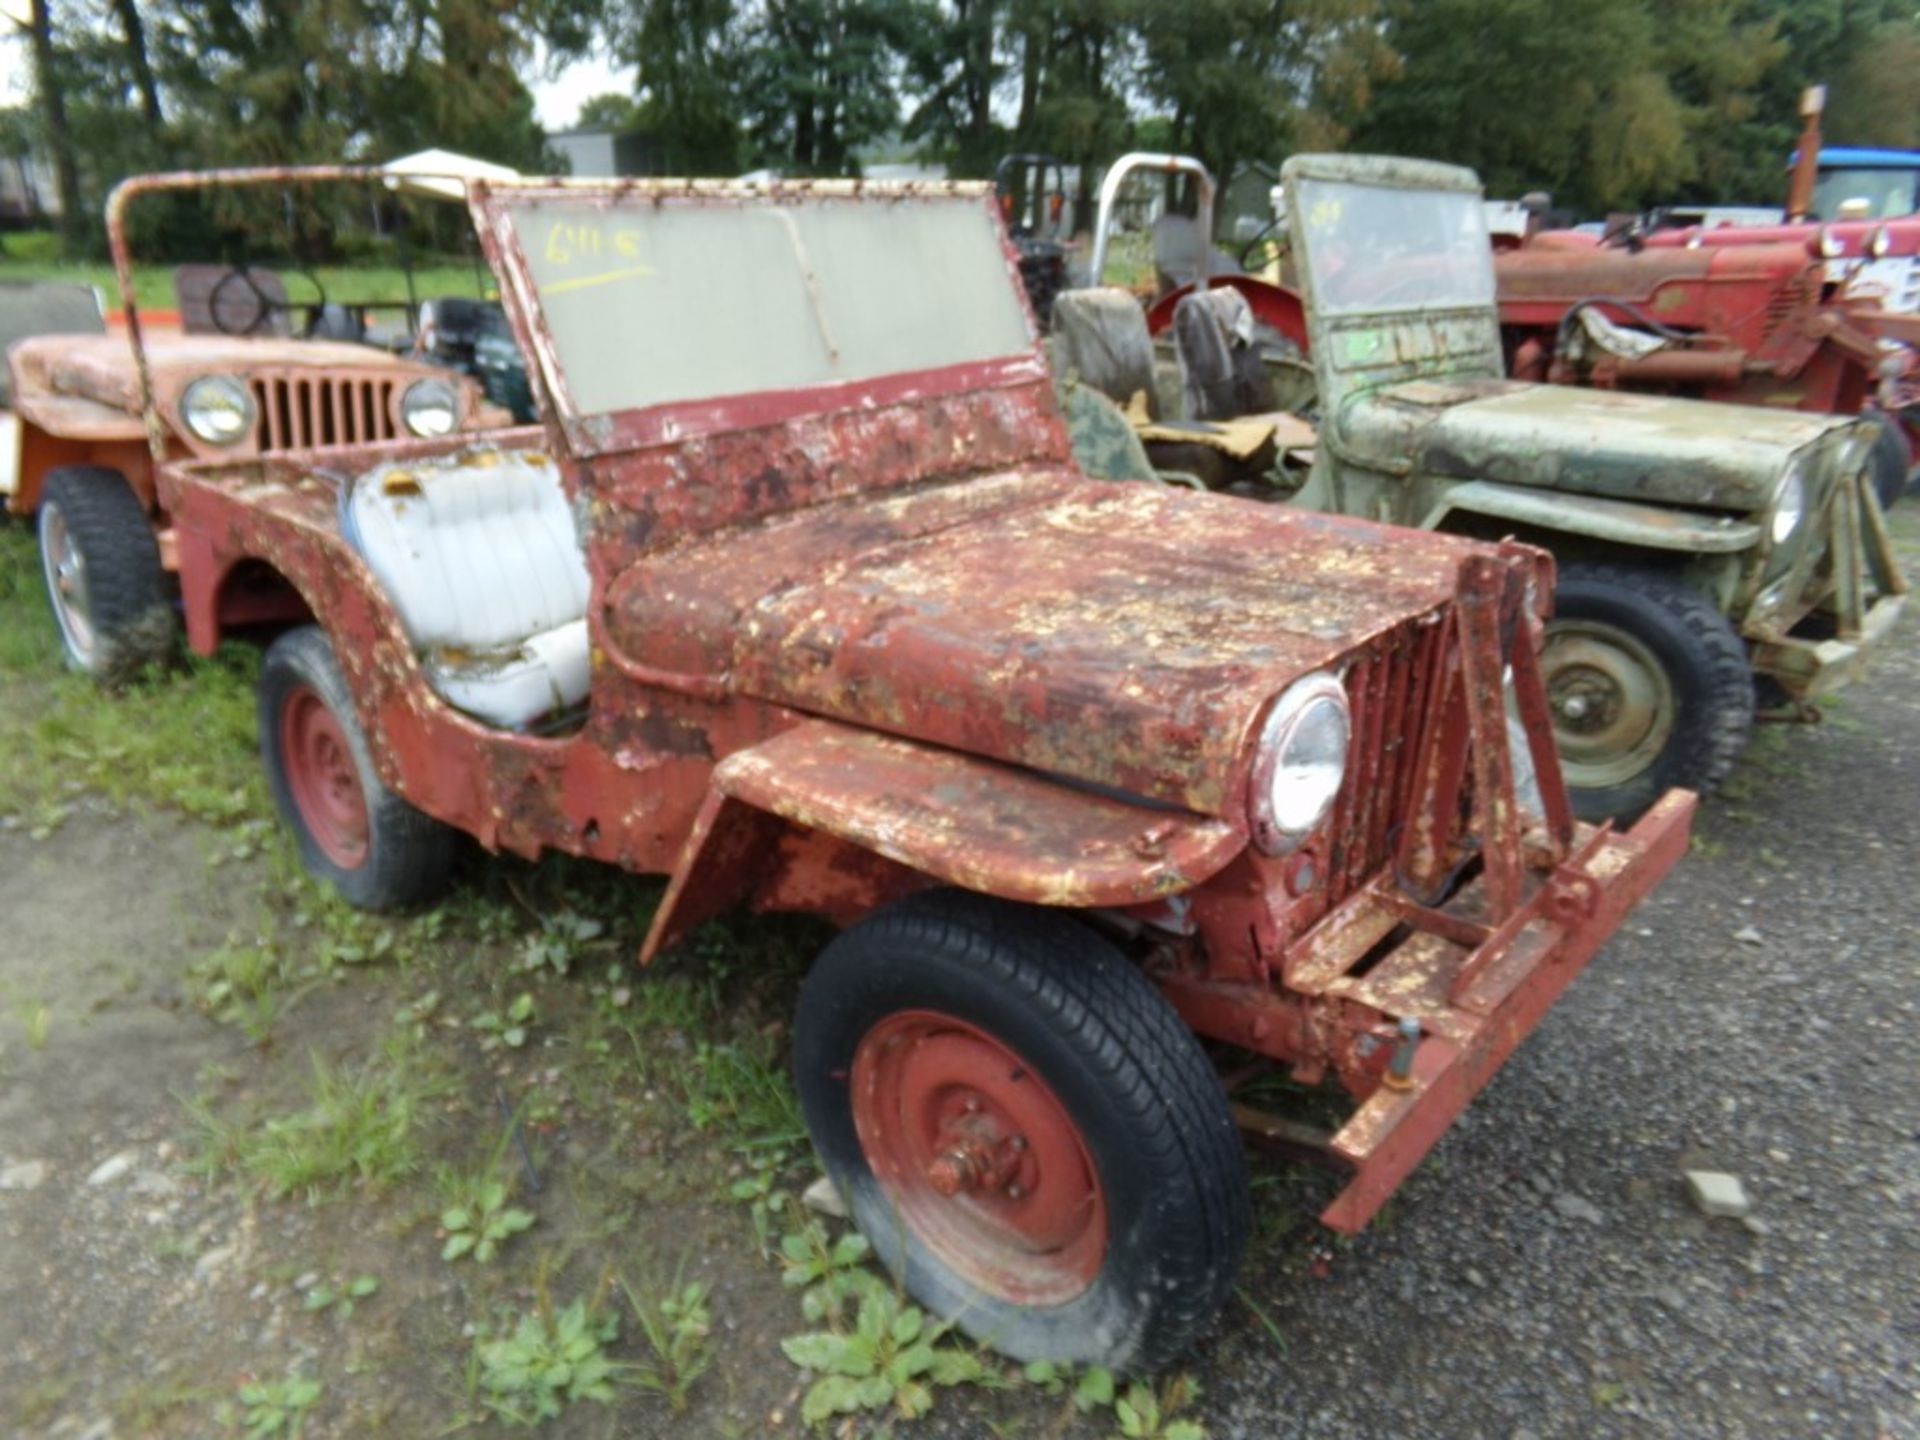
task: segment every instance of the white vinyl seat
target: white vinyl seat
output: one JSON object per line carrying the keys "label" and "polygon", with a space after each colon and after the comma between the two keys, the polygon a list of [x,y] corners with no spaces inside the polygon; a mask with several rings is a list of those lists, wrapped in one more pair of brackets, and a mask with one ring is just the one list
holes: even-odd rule
{"label": "white vinyl seat", "polygon": [[343,530],[392,601],[430,683],[449,704],[497,727],[515,729],[584,701],[589,690],[588,574],[579,535],[555,465],[545,456],[481,451],[437,460],[393,462],[355,479],[343,498]]}

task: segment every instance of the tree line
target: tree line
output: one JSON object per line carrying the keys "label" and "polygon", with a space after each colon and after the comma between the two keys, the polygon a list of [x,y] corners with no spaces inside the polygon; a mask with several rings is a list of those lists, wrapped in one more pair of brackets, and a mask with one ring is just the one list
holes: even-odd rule
{"label": "tree line", "polygon": [[1128,147],[1197,153],[1216,174],[1306,148],[1367,149],[1445,159],[1476,166],[1494,195],[1542,188],[1586,214],[1668,200],[1768,202],[1779,194],[1803,85],[1831,86],[1827,131],[1832,142],[1920,145],[1920,17],[1910,0],[537,0],[515,6],[484,0],[37,0],[22,27],[35,83],[29,110],[0,117],[0,135],[25,129],[51,159],[75,245],[92,243],[99,197],[117,176],[140,169],[381,159],[436,144],[534,171],[550,163],[526,82],[537,62],[554,67],[598,49],[638,71],[633,95],[596,98],[584,118],[641,127],[665,172],[721,175],[766,165],[790,174],[855,174],[874,154],[916,155],[961,175],[987,175],[1002,152],[1039,150],[1093,170]]}

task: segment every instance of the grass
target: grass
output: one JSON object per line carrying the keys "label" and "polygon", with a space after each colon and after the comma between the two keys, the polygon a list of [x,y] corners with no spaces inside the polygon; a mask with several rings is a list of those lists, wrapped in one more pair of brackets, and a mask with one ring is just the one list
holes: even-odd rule
{"label": "grass", "polygon": [[[91,285],[97,289],[111,314],[121,310],[117,278],[110,263],[93,261],[71,262],[60,259],[56,238],[46,231],[0,236],[0,281],[58,281]],[[327,301],[345,303],[404,300],[408,294],[405,272],[396,264],[312,267]],[[484,291],[480,281],[488,279],[487,272],[464,262],[442,259],[436,263],[413,266],[414,292],[419,299],[453,296],[479,297],[491,291],[490,280]],[[134,272],[136,298],[142,309],[174,309],[173,265],[136,265]],[[290,303],[303,304],[318,298],[311,284],[263,255],[261,265],[281,270]]]}
{"label": "grass", "polygon": [[188,1103],[189,1112],[201,1133],[196,1168],[210,1178],[234,1172],[254,1182],[273,1198],[302,1197],[310,1203],[354,1189],[375,1192],[386,1190],[422,1168],[418,1130],[425,1108],[447,1089],[435,1066],[404,1039],[396,1039],[358,1066],[335,1064],[314,1053],[304,1106],[288,1115],[236,1118],[218,1113],[205,1097]]}
{"label": "grass", "polygon": [[0,769],[0,816],[17,816],[44,830],[60,822],[77,793],[90,792],[121,804],[141,799],[219,826],[270,813],[257,761],[253,688],[259,657],[249,647],[227,645],[212,660],[186,659],[176,666],[150,671],[117,695],[105,696],[89,681],[65,672],[42,588],[35,538],[24,524],[0,524],[0,678],[0,740],[7,747],[8,763]]}

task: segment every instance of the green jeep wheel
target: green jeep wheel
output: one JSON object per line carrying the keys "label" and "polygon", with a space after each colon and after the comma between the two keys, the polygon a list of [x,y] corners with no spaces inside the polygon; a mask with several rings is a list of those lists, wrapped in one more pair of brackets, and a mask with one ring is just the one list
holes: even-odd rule
{"label": "green jeep wheel", "polygon": [[1567,564],[1560,572],[1554,619],[1548,625],[1542,663],[1565,777],[1576,813],[1583,819],[1634,819],[1671,787],[1681,786],[1706,795],[1725,779],[1750,738],[1755,706],[1754,685],[1744,646],[1725,616],[1702,594],[1662,572],[1625,566]]}

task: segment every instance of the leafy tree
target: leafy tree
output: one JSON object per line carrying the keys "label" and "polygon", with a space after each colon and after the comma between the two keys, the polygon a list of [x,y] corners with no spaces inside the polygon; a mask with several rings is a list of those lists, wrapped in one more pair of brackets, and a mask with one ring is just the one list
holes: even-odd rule
{"label": "leafy tree", "polygon": [[603,93],[591,97],[582,104],[574,123],[576,129],[604,129],[621,131],[633,128],[639,123],[639,106],[633,96],[617,93]]}
{"label": "leafy tree", "polygon": [[676,174],[727,174],[739,169],[741,131],[738,119],[739,29],[732,0],[633,0],[604,19],[614,54],[637,67],[639,100],[636,118],[661,147],[667,170]]}
{"label": "leafy tree", "polygon": [[894,78],[907,12],[897,0],[762,0],[744,28],[741,83],[735,92],[759,160],[799,175],[843,175],[857,173],[856,149],[889,132],[899,115]]}

